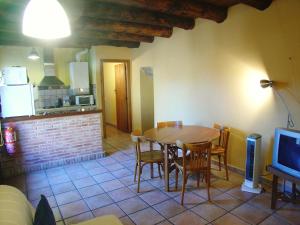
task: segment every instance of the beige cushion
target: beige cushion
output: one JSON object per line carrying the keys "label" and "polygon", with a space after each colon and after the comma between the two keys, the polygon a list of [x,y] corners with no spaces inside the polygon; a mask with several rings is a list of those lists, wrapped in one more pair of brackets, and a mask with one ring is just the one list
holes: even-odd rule
{"label": "beige cushion", "polygon": [[11,186],[4,185],[0,185],[0,225],[32,225],[33,223],[34,215],[35,211],[34,209],[28,201],[23,193],[17,189]]}
{"label": "beige cushion", "polygon": [[106,216],[97,217],[93,219],[76,224],[78,225],[122,225],[122,224],[118,218],[116,216],[112,215],[104,215]]}

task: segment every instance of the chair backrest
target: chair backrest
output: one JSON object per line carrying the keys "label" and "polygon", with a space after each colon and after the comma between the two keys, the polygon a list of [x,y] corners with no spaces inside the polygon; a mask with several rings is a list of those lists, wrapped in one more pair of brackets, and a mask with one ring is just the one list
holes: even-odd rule
{"label": "chair backrest", "polygon": [[183,125],[183,122],[181,121],[165,121],[161,122],[157,122],[157,128],[173,127],[179,127]]}
{"label": "chair backrest", "polygon": [[[188,161],[188,163],[190,172],[191,171],[209,170],[210,169],[211,159],[211,146],[212,146],[211,142],[203,142],[201,143],[187,144],[183,144],[183,149],[182,147],[183,153],[183,166],[185,170]],[[189,155],[186,154],[189,149]]]}
{"label": "chair backrest", "polygon": [[220,145],[223,149],[224,147],[225,152],[227,151],[229,138],[230,134],[230,128],[228,127],[223,127],[220,131],[219,147]]}
{"label": "chair backrest", "polygon": [[140,143],[145,141],[145,138],[143,136],[141,131],[139,130],[134,130],[131,134],[131,138],[132,142],[136,143],[135,144],[135,148],[137,161],[138,160],[140,160],[141,156],[141,148]]}
{"label": "chair backrest", "polygon": [[220,135],[218,141],[218,145],[220,145],[221,137],[220,139],[221,135],[221,131],[222,127],[220,124],[216,123],[214,123],[213,126],[213,128],[218,129],[220,133]]}

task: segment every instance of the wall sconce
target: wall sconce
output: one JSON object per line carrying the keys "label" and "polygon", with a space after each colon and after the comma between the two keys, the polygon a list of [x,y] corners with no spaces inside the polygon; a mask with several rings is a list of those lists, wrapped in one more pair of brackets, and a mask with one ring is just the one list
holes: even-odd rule
{"label": "wall sconce", "polygon": [[[273,89],[274,91],[279,97],[286,109],[288,113],[287,123],[287,127],[288,129],[294,127],[294,123],[292,115],[288,106],[282,95],[276,90],[276,88]],[[263,88],[271,87],[272,88],[274,84],[274,81],[268,80],[263,80],[265,79],[261,80],[260,81],[260,86]]]}
{"label": "wall sconce", "polygon": [[260,85],[262,88],[273,87],[274,81],[268,80],[260,80]]}

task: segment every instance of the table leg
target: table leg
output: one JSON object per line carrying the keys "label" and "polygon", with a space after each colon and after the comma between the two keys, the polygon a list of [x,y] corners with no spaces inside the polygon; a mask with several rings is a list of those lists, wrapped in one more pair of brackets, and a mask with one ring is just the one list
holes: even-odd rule
{"label": "table leg", "polygon": [[[153,163],[150,163],[150,177],[153,178],[154,176]],[[154,150],[153,149],[153,143],[154,142],[150,141],[150,151]]]}
{"label": "table leg", "polygon": [[169,192],[169,169],[168,154],[169,145],[165,144],[167,145],[164,145],[164,171],[165,187],[165,191]]}
{"label": "table leg", "polygon": [[271,209],[275,209],[276,208],[277,194],[278,180],[278,176],[274,175],[273,174],[272,188],[272,192],[271,205]]}

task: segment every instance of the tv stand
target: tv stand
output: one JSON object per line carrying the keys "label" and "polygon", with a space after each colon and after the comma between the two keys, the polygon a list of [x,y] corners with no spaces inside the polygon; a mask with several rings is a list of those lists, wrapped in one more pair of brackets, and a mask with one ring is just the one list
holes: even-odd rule
{"label": "tv stand", "polygon": [[[271,208],[271,209],[275,209],[276,207],[276,203],[277,199],[281,198],[284,202],[285,201],[296,203],[300,203],[300,193],[297,189],[295,185],[300,184],[300,178],[290,175],[276,168],[271,165],[267,166],[267,171],[269,171],[272,175],[273,173],[272,189]],[[278,192],[278,178],[281,178],[288,181],[292,182],[292,192],[293,193],[289,194],[282,192]]]}

